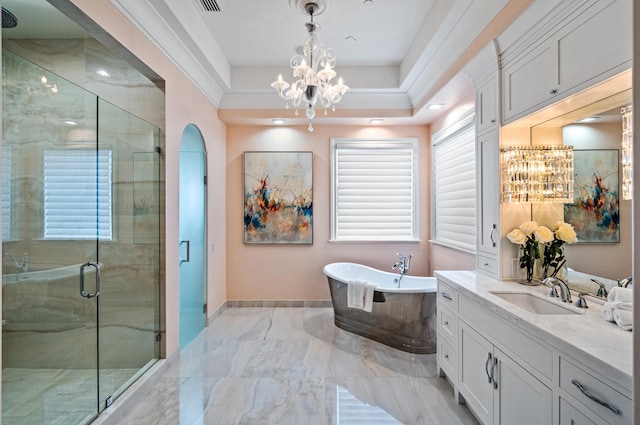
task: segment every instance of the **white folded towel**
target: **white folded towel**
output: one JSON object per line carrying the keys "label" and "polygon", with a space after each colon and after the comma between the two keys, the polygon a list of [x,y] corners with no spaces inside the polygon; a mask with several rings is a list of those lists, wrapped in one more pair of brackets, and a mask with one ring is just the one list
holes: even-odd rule
{"label": "white folded towel", "polygon": [[613,287],[608,294],[608,301],[611,302],[629,302],[629,303],[633,302],[633,288]]}
{"label": "white folded towel", "polygon": [[352,308],[361,309],[371,313],[372,310],[374,293],[376,286],[365,281],[359,280],[351,280],[348,282],[347,303],[348,308]]}
{"label": "white folded towel", "polygon": [[614,316],[613,318],[614,307],[612,302],[607,302],[603,304],[603,317],[606,321],[613,322],[615,321]]}
{"label": "white folded towel", "polygon": [[614,309],[613,314],[614,319],[616,324],[621,328],[628,331],[632,331],[633,327],[633,312],[630,310],[618,309]]}

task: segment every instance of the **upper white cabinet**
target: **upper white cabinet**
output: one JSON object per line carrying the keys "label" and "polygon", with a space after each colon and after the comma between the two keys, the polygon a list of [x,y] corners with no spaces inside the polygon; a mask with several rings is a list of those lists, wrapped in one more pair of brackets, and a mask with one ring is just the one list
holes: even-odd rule
{"label": "upper white cabinet", "polygon": [[476,129],[477,133],[481,133],[496,127],[498,123],[498,96],[497,77],[493,76],[483,83],[476,91]]}
{"label": "upper white cabinet", "polygon": [[537,26],[523,38],[522,42],[505,52],[503,56],[502,78],[503,102],[502,100],[503,120],[505,124],[515,120],[615,75],[631,67],[632,53],[632,0],[585,0],[569,2],[578,6],[574,9],[562,9],[553,13],[566,14],[562,19],[548,15],[549,20],[558,19],[557,25],[552,28],[545,28],[544,23]]}

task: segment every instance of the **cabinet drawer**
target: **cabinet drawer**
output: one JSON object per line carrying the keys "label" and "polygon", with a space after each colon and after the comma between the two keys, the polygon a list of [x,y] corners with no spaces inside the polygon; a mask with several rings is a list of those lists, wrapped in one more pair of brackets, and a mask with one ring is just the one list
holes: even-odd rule
{"label": "cabinet drawer", "polygon": [[465,318],[468,323],[473,324],[482,329],[490,329],[493,339],[502,346],[507,347],[509,351],[527,363],[534,369],[549,380],[553,379],[553,354],[551,350],[529,337],[520,330],[506,324],[503,320],[488,312],[482,307],[464,296],[459,296],[459,313],[461,318]]}
{"label": "cabinet drawer", "polygon": [[568,402],[561,397],[559,405],[560,415],[560,425],[598,425],[591,420]]}
{"label": "cabinet drawer", "polygon": [[437,345],[438,359],[438,363],[440,367],[446,374],[454,385],[457,385],[457,352],[446,339],[439,338]]}
{"label": "cabinet drawer", "polygon": [[438,281],[438,303],[445,306],[450,309],[454,312],[458,312],[458,292],[448,285]]}
{"label": "cabinet drawer", "polygon": [[437,312],[438,318],[438,338],[443,337],[448,339],[450,343],[456,346],[455,342],[457,338],[457,318],[455,314],[446,308],[439,308]]}
{"label": "cabinet drawer", "polygon": [[478,264],[477,265],[478,269],[494,274],[498,273],[497,272],[497,259],[478,255],[477,260]]}
{"label": "cabinet drawer", "polygon": [[[611,425],[620,425],[632,423],[632,411],[633,407],[631,399],[622,394],[591,374],[563,358],[560,358],[560,387],[589,409],[604,419]],[[609,404],[619,411],[618,413],[590,398],[586,393],[596,399]],[[577,385],[582,385],[582,391]]]}

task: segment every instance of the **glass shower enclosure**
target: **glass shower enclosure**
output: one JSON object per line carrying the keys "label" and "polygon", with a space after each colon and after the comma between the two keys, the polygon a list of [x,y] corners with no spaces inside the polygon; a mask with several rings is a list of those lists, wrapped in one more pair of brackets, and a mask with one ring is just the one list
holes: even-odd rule
{"label": "glass shower enclosure", "polygon": [[160,132],[158,128],[107,102],[86,90],[9,51],[3,50],[2,237],[2,424],[51,423],[78,424],[89,423],[160,357]]}

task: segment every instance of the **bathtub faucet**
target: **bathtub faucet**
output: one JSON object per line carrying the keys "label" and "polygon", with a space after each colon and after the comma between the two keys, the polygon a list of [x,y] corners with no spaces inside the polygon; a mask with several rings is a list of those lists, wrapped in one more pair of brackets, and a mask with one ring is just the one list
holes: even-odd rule
{"label": "bathtub faucet", "polygon": [[392,267],[393,270],[398,269],[400,274],[399,278],[393,281],[399,285],[403,276],[409,271],[412,254],[406,256],[401,253],[395,254],[399,257],[399,261],[395,263]]}

